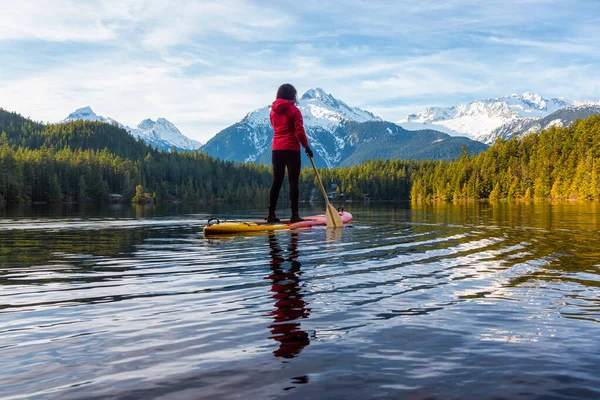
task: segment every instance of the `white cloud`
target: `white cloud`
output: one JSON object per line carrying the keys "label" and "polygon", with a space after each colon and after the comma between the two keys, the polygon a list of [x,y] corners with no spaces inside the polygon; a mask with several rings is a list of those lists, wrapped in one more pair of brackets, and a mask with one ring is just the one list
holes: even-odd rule
{"label": "white cloud", "polygon": [[273,34],[284,25],[290,27],[294,20],[294,16],[242,0],[201,1],[181,0],[171,3],[160,0],[90,0],[86,1],[68,0],[30,0],[16,2],[3,8],[0,18],[0,40],[25,40],[34,39],[55,42],[98,42],[119,39],[131,41],[140,36],[143,44],[150,48],[160,48],[179,44],[187,41],[201,39],[203,35],[226,35],[241,40],[276,38]]}
{"label": "white cloud", "polygon": [[195,127],[192,132],[181,131],[188,136],[205,141],[220,129],[241,118],[250,110],[268,103],[273,95],[265,92],[269,85],[253,83],[261,73],[244,75],[215,75],[191,78],[179,74],[179,68],[163,63],[159,65],[140,65],[136,63],[124,63],[120,60],[109,60],[104,63],[82,62],[51,70],[22,80],[11,82],[0,82],[0,103],[4,108],[21,112],[37,120],[55,122],[65,117],[76,108],[89,105],[99,114],[111,117],[126,125],[134,126],[145,118],[165,117],[179,126]]}
{"label": "white cloud", "polygon": [[96,2],[82,2],[73,0],[49,1],[32,0],[30,1],[18,1],[3,5],[0,15],[0,40],[19,40],[34,39],[61,42],[67,41],[88,42],[98,42],[116,38],[116,33],[113,26],[101,18],[97,8],[100,4]]}
{"label": "white cloud", "polygon": [[539,48],[553,52],[564,53],[582,53],[586,55],[598,50],[598,45],[594,46],[575,42],[548,42],[536,40],[527,40],[514,38],[497,37],[493,36],[488,39],[493,43],[506,44],[521,47],[530,47]]}
{"label": "white cloud", "polygon": [[[430,0],[393,2],[354,0],[327,2],[309,0],[295,3],[293,9],[283,2],[234,0],[165,2],[161,0],[59,0],[49,1],[29,0],[3,7],[0,20],[0,98],[0,105],[40,120],[58,121],[75,109],[89,104],[98,113],[131,126],[146,118],[164,117],[175,123],[186,135],[203,141],[243,117],[248,112],[272,102],[277,85],[291,81],[301,91],[318,86],[351,105],[358,105],[392,121],[430,105],[453,105],[459,99],[498,96],[525,90],[537,91],[546,96],[600,99],[597,37],[600,32],[590,3],[567,5],[559,1],[486,1],[454,0],[443,2]],[[50,42],[57,51],[38,58],[29,45],[36,42],[37,50]],[[2,52],[2,45],[9,43],[10,55]]]}

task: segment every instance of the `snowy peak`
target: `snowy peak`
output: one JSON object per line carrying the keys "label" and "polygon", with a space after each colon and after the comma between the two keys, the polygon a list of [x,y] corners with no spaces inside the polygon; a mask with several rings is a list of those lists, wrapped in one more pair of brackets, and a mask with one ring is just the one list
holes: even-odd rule
{"label": "snowy peak", "polygon": [[200,142],[190,139],[183,135],[175,125],[169,121],[163,118],[158,118],[156,122],[150,119],[145,119],[138,125],[136,130],[131,130],[131,134],[137,137],[147,137],[157,141],[162,141],[169,145],[180,149],[193,150],[199,149],[202,145]]}
{"label": "snowy peak", "polygon": [[563,99],[553,98],[549,100],[545,99],[539,94],[528,92],[526,92],[520,95],[512,94],[509,96],[497,98],[496,101],[500,101],[506,103],[514,111],[518,113],[518,117],[530,117],[534,114],[547,113],[551,113],[559,109],[573,105],[572,101]]}
{"label": "snowy peak", "polygon": [[339,107],[340,103],[337,99],[334,98],[331,94],[327,94],[323,89],[319,88],[310,89],[302,95],[301,100],[307,101],[312,100],[318,100],[325,104],[326,104],[332,107]]}
{"label": "snowy peak", "polygon": [[69,116],[60,122],[63,123],[70,122],[80,120],[90,121],[94,121],[112,124],[116,125],[120,127],[124,127],[123,125],[111,118],[100,116],[95,113],[90,106],[85,106],[87,107],[80,108],[73,112],[68,115]]}
{"label": "snowy peak", "polygon": [[337,99],[320,88],[317,88],[306,91],[299,102],[299,106],[305,119],[311,120],[312,118],[321,119],[325,119],[341,121],[343,120],[359,122],[374,121],[382,121],[380,118],[369,112],[356,107],[351,107],[342,101]]}
{"label": "snowy peak", "polygon": [[[351,107],[342,101],[337,99],[320,88],[311,89],[304,93],[297,105],[303,115],[304,123],[307,128],[312,127],[319,127],[328,130],[334,130],[341,123],[345,121],[365,122],[368,121],[381,121],[381,119],[370,112],[361,109],[357,107]],[[271,106],[267,106],[249,113],[240,123],[247,123],[252,126],[270,126],[270,110]]]}
{"label": "snowy peak", "polygon": [[159,117],[156,122],[156,125],[161,127],[162,128],[175,132],[181,135],[181,133],[177,127],[174,124],[167,120],[161,117]]}
{"label": "snowy peak", "polygon": [[555,111],[578,104],[574,101],[559,98],[545,99],[542,95],[531,92],[527,92],[520,94],[513,93],[507,96],[477,100],[467,104],[461,104],[450,107],[430,107],[418,114],[411,114],[396,123],[407,129],[418,129],[429,128],[439,130],[454,135],[462,135],[489,143],[492,133],[500,127],[510,123],[511,126],[520,126],[517,120],[536,118],[544,118]]}
{"label": "snowy peak", "polygon": [[[337,99],[320,88],[315,88],[304,92],[297,105],[302,114],[305,128],[311,146],[328,167],[338,165],[343,156],[353,144],[340,132],[343,125],[352,122],[382,121],[380,118],[369,112],[356,107],[352,107]],[[270,121],[270,113],[271,105],[250,112],[238,123],[220,133],[208,142],[203,150],[218,157],[230,157],[222,152],[227,147],[234,148],[233,144],[227,142],[226,136],[235,130],[235,141],[243,144],[244,148],[252,151],[238,150],[245,155],[241,159],[246,162],[257,161],[271,144],[273,130]]]}
{"label": "snowy peak", "polygon": [[600,100],[582,100],[578,101],[574,101],[574,106],[579,107],[600,107]]}
{"label": "snowy peak", "polygon": [[308,90],[303,94],[302,99],[306,100],[313,99],[319,99],[330,98],[335,100],[332,96],[326,93],[323,89],[319,88],[313,88],[315,89],[310,89]]}
{"label": "snowy peak", "polygon": [[124,129],[133,136],[141,139],[149,145],[165,150],[169,150],[174,147],[184,150],[196,150],[200,148],[202,144],[183,135],[175,125],[163,118],[159,118],[156,122],[150,119],[146,119],[139,123],[136,129],[125,126],[111,118],[102,116],[95,114],[91,107],[87,106],[76,110],[60,123],[65,123],[80,120],[95,121],[114,124]]}
{"label": "snowy peak", "polygon": [[90,106],[85,106],[87,107],[80,108],[69,114],[67,118],[66,118],[61,122],[68,122],[80,120],[106,122],[110,123],[115,121],[111,119],[103,117],[104,116],[99,116],[94,112]]}
{"label": "snowy peak", "polygon": [[545,99],[539,94],[530,92],[526,92],[520,95],[512,94],[504,98],[497,98],[501,101],[505,99],[508,104],[518,106],[520,102],[532,109],[548,112],[553,112],[561,108],[572,106],[573,102],[565,99],[553,98],[549,100]]}
{"label": "snowy peak", "polygon": [[547,105],[545,101],[540,94],[530,92],[526,92],[521,95],[513,94],[509,96],[511,99],[515,99],[522,102],[532,108],[543,110],[547,110]]}
{"label": "snowy peak", "polygon": [[155,122],[148,118],[144,120],[138,124],[137,128],[141,130],[149,130],[153,129],[156,124]]}
{"label": "snowy peak", "polygon": [[69,114],[67,118],[63,121],[88,120],[96,121],[100,120],[104,121],[104,117],[98,117],[93,111],[90,106],[85,106],[87,107],[80,108],[73,112]]}
{"label": "snowy peak", "polygon": [[490,118],[495,118],[499,117],[504,118],[540,116],[538,114],[548,113],[573,104],[573,102],[554,98],[550,100],[544,99],[541,95],[529,92],[521,94],[512,94],[507,96],[477,100],[467,104],[460,104],[456,106],[448,107],[430,107],[418,114],[412,114],[400,120],[399,122],[432,122],[439,121],[467,116],[486,116]]}
{"label": "snowy peak", "polygon": [[530,134],[537,133],[555,126],[562,127],[571,125],[577,119],[583,119],[596,114],[600,114],[600,101],[596,102],[585,102],[586,105],[572,106],[561,108],[549,114],[545,117],[531,118],[518,118],[510,121],[497,128],[486,136],[478,138],[478,140],[487,143],[492,143],[499,137],[509,139],[514,136],[519,137]]}

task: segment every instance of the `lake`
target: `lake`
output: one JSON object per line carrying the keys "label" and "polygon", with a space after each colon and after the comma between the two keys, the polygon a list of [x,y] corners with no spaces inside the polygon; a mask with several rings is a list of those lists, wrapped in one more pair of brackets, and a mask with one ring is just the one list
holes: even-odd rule
{"label": "lake", "polygon": [[[339,232],[320,228],[266,235],[204,238],[201,231],[210,215],[242,220],[266,217],[266,208],[247,205],[183,206],[31,206],[0,209],[0,399],[55,398],[65,399],[132,398],[272,398],[537,399],[600,399],[600,203],[489,204],[485,203],[416,205],[406,204],[368,205],[354,203],[344,205],[355,217],[353,224]],[[324,210],[323,204],[301,205],[304,216]]]}

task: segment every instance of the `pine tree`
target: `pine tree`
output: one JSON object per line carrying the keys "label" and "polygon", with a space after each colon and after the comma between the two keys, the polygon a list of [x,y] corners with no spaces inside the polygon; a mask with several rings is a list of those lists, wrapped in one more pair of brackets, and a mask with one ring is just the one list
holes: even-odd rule
{"label": "pine tree", "polygon": [[82,202],[86,201],[88,197],[88,192],[85,177],[83,174],[79,176],[78,187],[78,199],[81,203]]}
{"label": "pine tree", "polygon": [[53,174],[51,178],[50,186],[49,201],[54,203],[63,201],[63,194],[59,180],[57,175]]}

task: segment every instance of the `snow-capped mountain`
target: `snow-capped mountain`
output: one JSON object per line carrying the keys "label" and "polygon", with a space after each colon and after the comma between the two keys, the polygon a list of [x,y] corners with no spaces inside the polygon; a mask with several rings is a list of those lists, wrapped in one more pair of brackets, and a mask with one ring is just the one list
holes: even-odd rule
{"label": "snow-capped mountain", "polygon": [[[304,93],[297,105],[301,112],[303,117],[305,128],[311,128],[316,127],[334,131],[342,122],[347,121],[365,122],[368,121],[381,121],[381,119],[370,112],[361,109],[357,107],[351,107],[342,101],[335,99],[331,94],[327,94],[324,90],[320,88],[311,89]],[[270,125],[270,115],[271,105],[250,112],[241,122],[245,122],[251,125]]]}
{"label": "snow-capped mountain", "polygon": [[462,104],[451,107],[431,107],[418,114],[412,114],[398,121],[399,125],[407,129],[422,129],[426,128],[438,130],[454,135],[463,135],[485,143],[492,143],[495,139],[493,132],[507,124],[517,128],[522,125],[527,125],[529,120],[544,118],[558,110],[570,107],[596,104],[596,102],[584,101],[573,101],[559,98],[545,99],[539,94],[527,92],[522,94],[512,94],[507,96],[490,99],[477,100],[467,104]]}
{"label": "snow-capped mountain", "polygon": [[[351,107],[319,88],[307,90],[298,102],[298,106],[303,116],[305,128],[311,146],[315,152],[324,162],[329,167],[339,164],[346,148],[349,143],[343,133],[338,129],[345,123],[351,121],[359,122],[374,121],[382,121],[380,118],[369,112],[356,107]],[[217,134],[203,147],[203,151],[220,158],[248,162],[260,161],[266,150],[270,148],[273,132],[270,122],[270,113],[271,105],[250,112],[239,122]]]}
{"label": "snow-capped mountain", "polygon": [[[399,152],[398,144],[403,142],[402,155],[406,158],[436,158],[435,154],[439,154],[439,158],[450,158],[454,157],[436,150],[432,152],[429,146],[444,140],[449,136],[442,134],[443,138],[433,135],[429,141],[430,132],[416,137],[394,124],[383,120],[370,112],[349,105],[320,89],[309,89],[299,100],[298,106],[302,114],[309,143],[315,154],[314,158],[317,165],[329,168],[340,165],[346,165],[345,160],[350,160],[355,163],[378,156],[376,149],[380,149],[379,156],[383,158],[392,158]],[[248,114],[239,122],[220,132],[201,149],[209,154],[222,159],[236,161],[270,163],[270,152],[273,130],[270,121],[270,105]],[[465,143],[473,151],[482,151],[486,146],[472,147],[470,143]],[[463,140],[471,141],[464,138],[452,138],[448,143]],[[455,155],[459,154],[461,145],[457,146]],[[374,151],[362,152],[366,149]]]}
{"label": "snow-capped mountain", "polygon": [[[352,107],[328,94],[321,88],[307,90],[298,102],[298,107],[303,115],[305,130],[312,147],[323,159],[329,168],[339,163],[347,143],[344,137],[337,131],[341,124],[350,121],[362,122],[371,121],[382,121],[380,118],[369,112],[356,107]],[[269,105],[248,114],[240,123],[248,127],[249,134],[256,147],[257,151],[247,156],[244,162],[256,161],[266,148],[270,146],[273,134],[270,122],[270,114],[271,106]]]}
{"label": "snow-capped mountain", "polygon": [[170,147],[168,148],[176,147],[177,149],[190,150],[196,150],[200,148],[202,144],[183,135],[175,125],[163,118],[159,118],[155,121],[147,119],[138,124],[137,129],[128,129],[129,133],[144,140],[149,143],[164,143]]}
{"label": "snow-capped mountain", "polygon": [[69,116],[60,122],[65,123],[80,120],[86,120],[102,122],[116,125],[120,127],[124,127],[123,125],[116,121],[111,118],[96,115],[91,108],[92,107],[87,106],[87,107],[80,108],[73,112],[68,115]]}
{"label": "snow-capped mountain", "polygon": [[100,116],[94,113],[90,106],[76,110],[60,123],[64,123],[79,120],[86,120],[95,121],[113,124],[124,129],[133,136],[142,140],[153,147],[157,147],[162,150],[170,150],[174,147],[180,150],[197,150],[203,145],[199,142],[191,139],[182,134],[176,126],[164,118],[159,118],[155,121],[147,119],[138,124],[137,128],[131,128],[120,123],[112,118]]}
{"label": "snow-capped mountain", "polygon": [[515,136],[519,137],[534,133],[538,133],[553,126],[562,127],[571,125],[576,119],[583,119],[596,114],[600,114],[600,102],[596,103],[592,102],[575,102],[583,105],[562,108],[552,113],[545,117],[533,118],[526,118],[514,119],[495,129],[489,134],[478,138],[485,143],[492,143],[499,137],[509,139]]}

